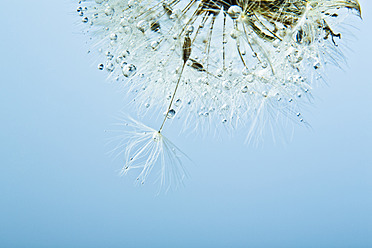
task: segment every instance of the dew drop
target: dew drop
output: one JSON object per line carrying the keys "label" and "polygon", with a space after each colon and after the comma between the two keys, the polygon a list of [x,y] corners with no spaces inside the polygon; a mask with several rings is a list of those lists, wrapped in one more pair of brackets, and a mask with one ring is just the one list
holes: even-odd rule
{"label": "dew drop", "polygon": [[228,80],[226,80],[222,82],[222,86],[225,88],[223,89],[230,90],[231,86],[231,82]]}
{"label": "dew drop", "polygon": [[112,72],[114,69],[114,64],[109,62],[110,63],[107,63],[106,67],[107,71]]}
{"label": "dew drop", "polygon": [[313,67],[315,68],[313,69],[317,69],[316,70],[320,68],[320,66],[321,66],[319,62],[315,62],[317,63],[314,63]]}
{"label": "dew drop", "polygon": [[182,101],[181,99],[177,99],[175,102],[175,106],[177,107],[181,105]]}
{"label": "dew drop", "polygon": [[159,41],[152,41],[151,44],[151,48],[154,50],[156,50],[159,44]]}
{"label": "dew drop", "polygon": [[247,93],[248,91],[248,86],[243,86],[241,90],[242,93]]}
{"label": "dew drop", "polygon": [[144,33],[146,31],[148,24],[145,20],[142,20],[138,22],[136,27],[142,32]]}
{"label": "dew drop", "polygon": [[303,60],[302,53],[301,51],[294,48],[292,48],[292,50],[291,48],[287,57],[289,62],[293,64],[295,64],[301,62]]}
{"label": "dew drop", "polygon": [[240,16],[242,12],[242,8],[237,5],[232,5],[228,10],[227,12],[229,16],[233,19],[236,19],[240,17],[238,16]]}
{"label": "dew drop", "polygon": [[170,119],[174,117],[176,113],[177,112],[173,109],[170,109],[167,115],[167,118]]}
{"label": "dew drop", "polygon": [[254,75],[252,74],[250,74],[246,76],[245,79],[246,79],[248,83],[252,83],[254,80]]}
{"label": "dew drop", "polygon": [[135,75],[136,71],[137,70],[135,65],[131,64],[127,64],[123,66],[122,71],[123,75],[126,77],[130,77],[134,75]]}
{"label": "dew drop", "polygon": [[113,40],[117,40],[118,37],[117,34],[113,33],[110,35],[110,39]]}
{"label": "dew drop", "polygon": [[242,74],[245,76],[247,76],[249,73],[249,69],[246,67],[245,66],[242,70]]}
{"label": "dew drop", "polygon": [[237,39],[239,37],[240,33],[238,30],[234,29],[230,32],[231,39],[232,38],[233,39]]}
{"label": "dew drop", "polygon": [[105,9],[105,14],[108,16],[110,16],[114,14],[114,9],[109,6]]}
{"label": "dew drop", "polygon": [[153,135],[153,137],[152,137],[154,142],[159,142],[161,139],[160,133],[159,132],[155,132]]}

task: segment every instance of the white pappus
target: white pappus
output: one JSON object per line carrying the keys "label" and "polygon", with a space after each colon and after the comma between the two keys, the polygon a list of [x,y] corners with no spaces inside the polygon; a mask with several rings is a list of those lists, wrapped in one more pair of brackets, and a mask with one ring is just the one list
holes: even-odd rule
{"label": "white pappus", "polygon": [[[163,128],[166,121],[176,115],[184,121],[185,127],[193,130],[210,129],[220,125],[230,127],[249,125],[247,136],[251,137],[256,132],[260,133],[264,126],[271,121],[283,118],[305,123],[300,112],[301,106],[310,102],[313,83],[321,77],[327,64],[339,65],[343,64],[344,58],[339,45],[342,41],[339,27],[352,14],[361,17],[361,9],[358,0],[143,0],[88,0],[79,2],[78,12],[84,24],[85,33],[90,36],[102,62],[98,66],[100,70],[106,70],[112,79],[123,83],[127,92],[135,93],[135,103],[139,111],[151,110],[161,116],[165,110],[165,117],[159,129],[152,129],[132,119],[129,126],[137,130],[126,138],[126,142],[121,144],[126,156],[125,172],[134,168],[143,168],[138,180],[143,183],[160,157],[161,184],[184,179],[185,172],[179,159],[180,150],[162,135]],[[176,177],[171,179],[170,174]]]}

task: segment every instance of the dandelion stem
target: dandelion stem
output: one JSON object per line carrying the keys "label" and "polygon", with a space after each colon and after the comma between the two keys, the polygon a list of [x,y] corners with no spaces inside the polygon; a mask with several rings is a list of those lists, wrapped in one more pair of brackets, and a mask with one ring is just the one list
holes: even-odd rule
{"label": "dandelion stem", "polygon": [[159,129],[159,134],[162,130],[164,125],[166,120],[167,120],[169,111],[170,111],[171,107],[173,102],[179,85],[183,72],[184,69],[186,64],[186,61],[183,62],[185,63],[183,63],[181,71],[178,78],[176,86],[174,91],[169,105],[163,121],[161,127]]}

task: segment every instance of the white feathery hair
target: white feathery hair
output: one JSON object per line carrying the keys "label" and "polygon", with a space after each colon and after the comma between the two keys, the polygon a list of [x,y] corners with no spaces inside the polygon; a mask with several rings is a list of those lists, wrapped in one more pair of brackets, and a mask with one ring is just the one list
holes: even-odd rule
{"label": "white feathery hair", "polygon": [[[280,119],[293,119],[300,123],[306,123],[301,113],[302,106],[311,103],[311,90],[317,80],[322,78],[329,63],[340,67],[345,60],[341,49],[344,45],[339,32],[350,13],[360,17],[361,9],[358,0],[147,0],[84,0],[79,2],[78,12],[85,26],[85,33],[91,37],[94,48],[103,62],[98,67],[107,70],[111,78],[123,83],[125,89],[135,99],[134,103],[139,114],[149,112],[161,114],[168,108],[166,113],[184,120],[183,130],[191,129],[197,132],[214,129],[219,126],[236,128],[242,126],[248,126],[247,131],[248,140],[256,134],[262,133],[263,127],[270,121],[276,122]],[[159,132],[152,129],[145,133],[131,133],[137,139],[125,147],[127,158],[140,158],[146,161],[140,177],[145,179],[153,167],[149,165],[154,163],[170,142]],[[161,143],[153,143],[152,132],[158,132]],[[137,122],[133,122],[144,129],[148,128]],[[179,159],[173,159],[172,163],[179,164]],[[127,160],[126,165],[133,163]]]}

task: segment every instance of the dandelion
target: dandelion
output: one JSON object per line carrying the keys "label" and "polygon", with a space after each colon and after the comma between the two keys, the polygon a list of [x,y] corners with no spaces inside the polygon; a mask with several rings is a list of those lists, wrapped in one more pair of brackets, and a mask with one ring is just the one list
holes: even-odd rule
{"label": "dandelion", "polygon": [[[161,158],[161,172],[166,173],[163,166],[166,162],[162,154],[173,146],[162,134],[166,121],[176,115],[185,121],[185,128],[196,130],[212,128],[217,126],[232,127],[250,125],[246,136],[251,137],[253,133],[260,132],[273,115],[293,118],[299,122],[305,123],[300,111],[302,105],[310,102],[312,86],[317,79],[321,78],[328,64],[341,65],[344,60],[339,44],[342,44],[340,29],[341,25],[350,14],[361,17],[361,9],[357,0],[100,0],[90,1],[79,1],[78,12],[86,28],[86,32],[92,39],[102,61],[98,67],[101,71],[106,69],[111,78],[123,83],[128,92],[134,92],[137,106],[139,111],[151,109],[160,115],[165,111],[163,120],[158,129],[150,129],[136,121],[132,127],[138,126],[146,130],[146,134],[134,133],[124,147],[127,159],[125,168],[136,168],[135,163],[142,159],[140,179],[145,179],[160,156]],[[172,160],[167,167],[176,168],[181,164],[177,156],[167,153]],[[177,175],[185,174],[181,168]]]}

